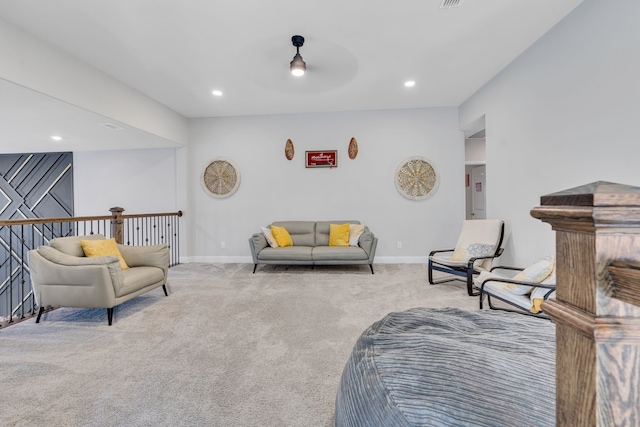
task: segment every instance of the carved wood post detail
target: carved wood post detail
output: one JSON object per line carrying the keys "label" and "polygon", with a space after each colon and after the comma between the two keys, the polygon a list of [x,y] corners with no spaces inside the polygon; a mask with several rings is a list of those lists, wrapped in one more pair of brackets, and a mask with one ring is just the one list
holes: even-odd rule
{"label": "carved wood post detail", "polygon": [[558,426],[609,426],[640,425],[640,275],[640,188],[605,182],[594,183],[541,197],[541,206],[530,211],[532,216],[550,224],[556,232],[556,249],[557,299],[543,303],[543,309],[556,324],[556,417]]}
{"label": "carved wood post detail", "polygon": [[125,209],[121,207],[114,207],[109,210],[112,214],[111,227],[111,236],[114,237],[116,242],[123,245],[123,224],[122,213]]}

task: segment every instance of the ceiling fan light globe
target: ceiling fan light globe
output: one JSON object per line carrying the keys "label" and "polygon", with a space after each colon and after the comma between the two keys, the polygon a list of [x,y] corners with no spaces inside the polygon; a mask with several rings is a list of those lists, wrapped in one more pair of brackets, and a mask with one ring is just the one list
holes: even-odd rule
{"label": "ceiling fan light globe", "polygon": [[299,53],[297,53],[294,57],[290,64],[290,68],[291,72],[294,76],[303,76],[306,70],[306,64]]}

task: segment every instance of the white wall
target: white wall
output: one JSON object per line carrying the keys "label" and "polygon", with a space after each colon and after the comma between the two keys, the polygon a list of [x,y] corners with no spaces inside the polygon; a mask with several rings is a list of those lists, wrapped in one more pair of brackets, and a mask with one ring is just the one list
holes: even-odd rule
{"label": "white wall", "polygon": [[[336,220],[355,219],[367,224],[379,239],[376,262],[424,262],[429,250],[454,245],[464,216],[464,142],[462,132],[458,131],[457,108],[426,109],[197,119],[190,120],[190,134],[188,152],[188,186],[190,193],[190,245],[188,249],[192,260],[224,262],[229,261],[251,262],[248,239],[263,226],[279,220]],[[424,201],[411,201],[401,196],[395,188],[394,173],[401,161],[409,156],[423,156],[430,160],[440,174],[440,185],[434,196]],[[201,188],[200,175],[209,162],[219,156],[229,157],[238,165],[241,175],[241,184],[237,193],[226,199],[213,199]],[[305,169],[303,153],[307,150],[338,150],[338,167],[333,169]],[[357,139],[360,151],[355,161],[348,158],[347,149],[351,136]],[[285,158],[284,147],[287,139],[291,139],[295,147],[295,157],[291,162]],[[402,241],[402,249],[395,248],[398,241]],[[222,250],[220,242],[225,242],[226,248]]]}
{"label": "white wall", "polygon": [[185,118],[174,111],[60,49],[25,32],[7,21],[0,18],[0,78],[17,84],[65,102],[113,119],[177,143],[185,145],[187,141],[187,122]]}
{"label": "white wall", "polygon": [[470,164],[484,164],[486,161],[486,144],[484,139],[465,139],[465,163]]}
{"label": "white wall", "polygon": [[175,212],[185,207],[178,206],[176,185],[177,181],[176,149],[151,149],[147,150],[130,150],[91,152],[74,152],[74,205],[75,216],[108,215],[111,207],[119,206],[125,208],[125,214],[133,214]]}
{"label": "white wall", "polygon": [[527,263],[554,251],[554,235],[549,226],[529,216],[530,209],[539,205],[539,196],[600,180],[640,186],[638,163],[640,157],[637,124],[640,107],[640,54],[640,27],[636,24],[640,12],[640,2],[633,0],[615,1],[587,0],[460,107],[460,122],[463,126],[485,114],[487,135],[486,142],[488,177],[487,198],[492,217],[503,217],[508,223],[511,234],[501,263]]}

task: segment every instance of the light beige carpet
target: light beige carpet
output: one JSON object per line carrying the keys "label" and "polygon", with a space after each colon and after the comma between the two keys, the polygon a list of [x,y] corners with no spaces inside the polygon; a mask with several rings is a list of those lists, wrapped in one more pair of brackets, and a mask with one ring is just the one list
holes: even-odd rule
{"label": "light beige carpet", "polygon": [[262,266],[252,275],[253,264],[205,264],[193,263],[171,268],[168,298],[160,288],[115,308],[113,327],[107,325],[105,309],[62,309],[44,314],[40,324],[31,319],[0,330],[0,386],[4,392],[0,410],[0,424],[11,426],[51,425],[58,426],[331,426],[337,386],[344,366],[356,340],[367,327],[390,312],[417,307],[452,307],[477,309],[477,297],[468,297],[463,282],[428,285],[425,264],[375,265],[376,275],[371,275],[368,266],[309,267]]}

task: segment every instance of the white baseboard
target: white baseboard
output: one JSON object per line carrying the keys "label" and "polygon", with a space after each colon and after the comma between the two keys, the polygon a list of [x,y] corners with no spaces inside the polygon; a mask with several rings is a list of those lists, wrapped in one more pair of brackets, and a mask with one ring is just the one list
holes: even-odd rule
{"label": "white baseboard", "polygon": [[181,263],[218,263],[222,264],[227,263],[248,263],[253,264],[253,259],[249,256],[193,256],[191,257],[181,257],[180,260]]}
{"label": "white baseboard", "polygon": [[374,264],[426,264],[429,258],[424,256],[408,257],[388,257],[382,256],[380,257],[375,257]]}
{"label": "white baseboard", "polygon": [[[249,256],[193,256],[191,257],[181,257],[180,260],[181,263],[229,263],[246,263],[253,264],[253,259]],[[373,264],[426,264],[429,258],[423,256],[417,257],[386,257],[376,257]]]}

